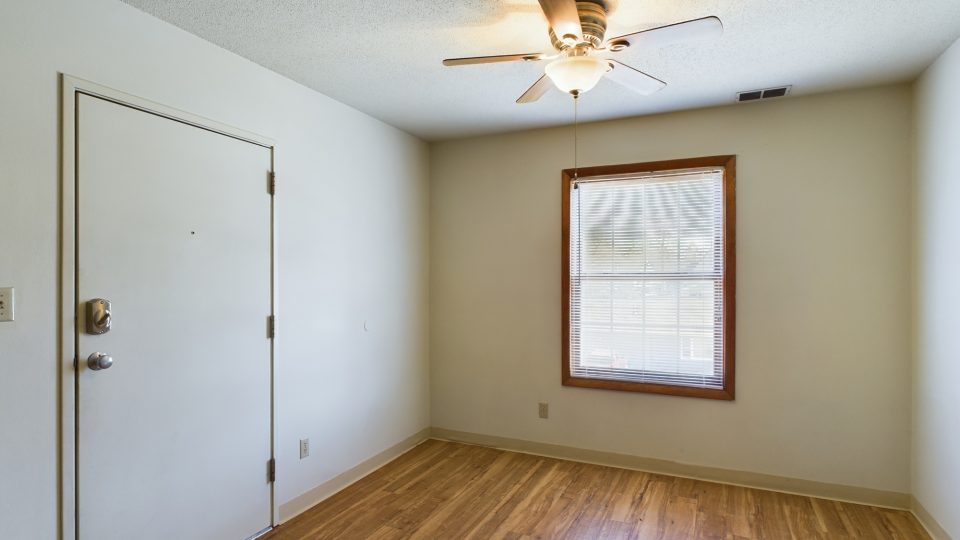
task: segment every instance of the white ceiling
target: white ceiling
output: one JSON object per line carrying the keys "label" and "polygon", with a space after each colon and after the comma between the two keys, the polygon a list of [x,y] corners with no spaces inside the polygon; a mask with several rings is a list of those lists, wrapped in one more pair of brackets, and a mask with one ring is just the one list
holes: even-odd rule
{"label": "white ceiling", "polygon": [[[572,121],[572,99],[556,90],[534,104],[518,105],[513,101],[542,74],[543,62],[443,67],[440,60],[451,57],[551,51],[545,18],[534,0],[126,0],[123,1],[406,131],[429,140],[568,123]],[[669,83],[666,88],[653,96],[642,97],[607,80],[581,98],[580,117],[586,121],[623,117],[731,103],[737,91],[792,84],[794,95],[861,86],[912,80],[960,35],[960,0],[620,0],[610,19],[608,37],[709,15],[718,15],[726,26],[723,37],[715,41],[676,45],[658,50],[626,50],[617,58]]]}

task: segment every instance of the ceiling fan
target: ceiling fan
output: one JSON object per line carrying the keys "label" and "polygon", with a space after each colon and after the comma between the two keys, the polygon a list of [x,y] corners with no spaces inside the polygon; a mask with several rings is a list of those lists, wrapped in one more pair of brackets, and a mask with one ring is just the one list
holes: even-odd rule
{"label": "ceiling fan", "polygon": [[646,30],[617,37],[605,41],[605,37],[610,0],[538,0],[550,26],[549,33],[555,52],[518,54],[447,59],[442,64],[449,66],[517,61],[551,61],[545,68],[545,74],[517,99],[517,103],[529,103],[539,100],[550,88],[551,82],[559,89],[576,97],[594,87],[604,75],[612,80],[643,95],[649,95],[665,87],[666,83],[612,58],[629,47],[658,47],[675,43],[720,36],[724,29],[719,18],[711,16]]}

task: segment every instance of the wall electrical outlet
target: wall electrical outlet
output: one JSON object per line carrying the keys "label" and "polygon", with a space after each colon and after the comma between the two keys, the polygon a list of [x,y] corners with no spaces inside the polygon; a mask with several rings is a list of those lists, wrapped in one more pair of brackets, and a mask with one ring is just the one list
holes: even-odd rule
{"label": "wall electrical outlet", "polygon": [[309,456],[309,438],[305,439],[300,439],[299,443],[300,455],[300,459],[303,459]]}
{"label": "wall electrical outlet", "polygon": [[543,419],[547,419],[549,415],[549,407],[548,403],[542,402],[539,405],[538,414],[539,412],[539,418]]}
{"label": "wall electrical outlet", "polygon": [[0,288],[0,322],[5,322],[14,321],[14,306],[15,308],[14,288],[10,287]]}

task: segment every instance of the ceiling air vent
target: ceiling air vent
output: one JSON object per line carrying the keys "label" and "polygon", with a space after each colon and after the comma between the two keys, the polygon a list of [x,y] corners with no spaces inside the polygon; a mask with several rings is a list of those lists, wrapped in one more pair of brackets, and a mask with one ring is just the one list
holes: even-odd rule
{"label": "ceiling air vent", "polygon": [[742,102],[757,101],[767,99],[783,97],[789,94],[792,86],[782,86],[784,87],[779,87],[757,90],[746,91],[738,93],[738,102]]}

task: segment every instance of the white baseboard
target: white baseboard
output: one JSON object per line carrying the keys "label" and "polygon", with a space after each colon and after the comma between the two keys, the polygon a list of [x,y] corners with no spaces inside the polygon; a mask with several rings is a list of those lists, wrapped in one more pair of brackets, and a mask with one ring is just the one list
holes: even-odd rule
{"label": "white baseboard", "polygon": [[279,516],[280,523],[287,521],[349,486],[415,447],[430,437],[431,428],[426,428],[411,436],[316,487],[287,502],[280,505]]}
{"label": "white baseboard", "polygon": [[828,483],[750,472],[693,465],[658,459],[472,433],[433,427],[424,429],[367,460],[280,506],[280,523],[287,521],[356,482],[430,438],[491,447],[517,452],[667,475],[842,501],[911,511],[928,531],[934,540],[954,540],[911,494],[860,487]]}
{"label": "white baseboard", "polygon": [[431,432],[431,438],[493,447],[506,450],[574,461],[611,466],[667,475],[815,497],[903,510],[911,509],[911,494],[829,483],[757,473],[686,464],[671,461],[508,438],[457,431],[434,427]]}
{"label": "white baseboard", "polygon": [[939,523],[915,497],[911,497],[911,511],[917,519],[926,530],[933,540],[954,540]]}

